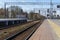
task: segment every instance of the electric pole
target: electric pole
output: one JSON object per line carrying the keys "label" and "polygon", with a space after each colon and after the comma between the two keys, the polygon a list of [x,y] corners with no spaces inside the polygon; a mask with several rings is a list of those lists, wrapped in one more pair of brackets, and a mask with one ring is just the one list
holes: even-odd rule
{"label": "electric pole", "polygon": [[52,19],[53,15],[53,5],[52,0],[50,2],[50,16]]}

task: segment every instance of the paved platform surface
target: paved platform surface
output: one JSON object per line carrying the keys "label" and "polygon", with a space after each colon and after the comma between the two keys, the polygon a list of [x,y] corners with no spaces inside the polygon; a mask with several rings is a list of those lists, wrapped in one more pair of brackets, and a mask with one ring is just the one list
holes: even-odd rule
{"label": "paved platform surface", "polygon": [[54,19],[46,19],[42,24],[36,31],[30,38],[29,40],[60,40],[60,27],[59,23],[60,25],[60,20]]}

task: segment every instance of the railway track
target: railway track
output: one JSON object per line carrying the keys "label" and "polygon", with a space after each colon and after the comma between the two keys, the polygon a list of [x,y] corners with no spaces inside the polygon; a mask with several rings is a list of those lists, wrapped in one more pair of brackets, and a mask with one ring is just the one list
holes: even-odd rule
{"label": "railway track", "polygon": [[10,37],[14,36],[15,34],[20,32],[20,33],[29,28],[33,25],[37,23],[39,21],[36,21],[32,22],[30,24],[30,22],[23,25],[21,25],[9,28],[1,30],[0,31],[0,40],[5,40],[9,38]]}
{"label": "railway track", "polygon": [[7,40],[28,40],[31,36],[36,30],[40,25],[42,22],[41,21],[37,23],[28,28],[21,32],[17,33],[17,34],[6,39]]}

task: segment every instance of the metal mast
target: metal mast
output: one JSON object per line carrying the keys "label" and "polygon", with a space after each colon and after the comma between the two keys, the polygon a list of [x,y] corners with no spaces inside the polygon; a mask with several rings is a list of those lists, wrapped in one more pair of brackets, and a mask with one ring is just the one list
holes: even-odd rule
{"label": "metal mast", "polygon": [[50,2],[50,17],[53,18],[53,5],[52,0]]}

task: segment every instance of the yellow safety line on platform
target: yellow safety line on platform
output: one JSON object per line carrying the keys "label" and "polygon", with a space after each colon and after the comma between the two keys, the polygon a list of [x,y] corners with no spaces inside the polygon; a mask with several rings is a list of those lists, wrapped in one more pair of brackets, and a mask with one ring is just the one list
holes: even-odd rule
{"label": "yellow safety line on platform", "polygon": [[48,21],[51,25],[53,29],[56,33],[59,38],[60,38],[60,26],[59,26],[50,20],[48,18]]}

